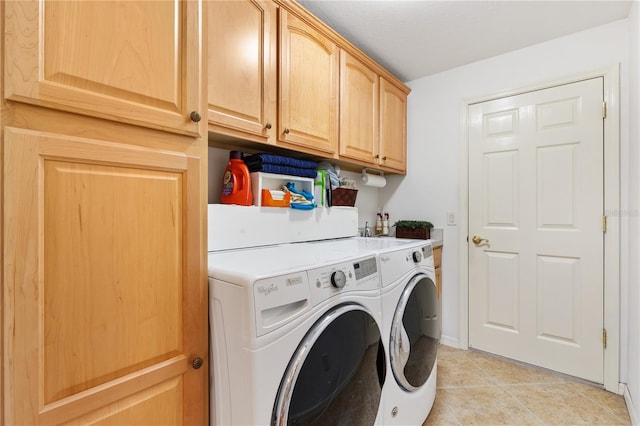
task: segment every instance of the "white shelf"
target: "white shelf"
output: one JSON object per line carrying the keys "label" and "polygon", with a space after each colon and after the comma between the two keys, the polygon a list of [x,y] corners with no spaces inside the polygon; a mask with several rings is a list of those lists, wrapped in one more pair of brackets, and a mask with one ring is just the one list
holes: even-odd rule
{"label": "white shelf", "polygon": [[208,251],[214,251],[257,246],[356,236],[358,235],[358,210],[354,207],[345,207],[317,208],[310,210],[300,210],[289,208],[245,206],[218,204],[208,204]]}

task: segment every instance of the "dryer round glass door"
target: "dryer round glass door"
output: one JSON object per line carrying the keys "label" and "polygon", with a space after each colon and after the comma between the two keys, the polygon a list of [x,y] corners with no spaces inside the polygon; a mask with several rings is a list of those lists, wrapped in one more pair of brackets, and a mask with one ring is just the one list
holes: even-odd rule
{"label": "dryer round glass door", "polygon": [[439,314],[439,304],[436,287],[432,279],[422,273],[413,277],[406,286],[400,297],[392,322],[389,351],[391,368],[394,376],[399,385],[407,391],[414,391],[421,387],[428,379],[435,364],[438,344],[440,339],[441,329]]}
{"label": "dryer round glass door", "polygon": [[375,320],[363,306],[355,304],[343,304],[329,311],[314,324],[298,347],[291,360],[281,383],[276,401],[272,418],[272,425],[306,425],[311,424],[326,425],[370,425],[374,424],[380,403],[381,392],[385,374],[385,359],[379,326]]}

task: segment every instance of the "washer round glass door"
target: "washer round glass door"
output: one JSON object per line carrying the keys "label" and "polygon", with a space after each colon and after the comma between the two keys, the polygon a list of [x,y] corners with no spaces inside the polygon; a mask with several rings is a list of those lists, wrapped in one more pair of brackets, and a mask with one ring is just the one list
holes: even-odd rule
{"label": "washer round glass door", "polygon": [[363,306],[355,304],[345,304],[332,309],[313,325],[293,355],[280,386],[274,407],[271,425],[354,425],[373,425],[377,415],[385,373],[384,351],[379,327],[375,320]]}
{"label": "washer round glass door", "polygon": [[437,349],[441,334],[441,327],[439,315],[439,304],[436,287],[432,279],[424,274],[418,274],[409,281],[402,293],[393,317],[390,338],[390,362],[393,375],[400,386],[407,391],[416,391],[427,381],[436,362]]}

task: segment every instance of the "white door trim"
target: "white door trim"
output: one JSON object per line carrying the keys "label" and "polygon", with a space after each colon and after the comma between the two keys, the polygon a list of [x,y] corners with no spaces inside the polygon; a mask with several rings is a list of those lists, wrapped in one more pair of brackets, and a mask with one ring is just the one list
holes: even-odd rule
{"label": "white door trim", "polygon": [[460,143],[459,172],[460,195],[459,204],[459,337],[458,343],[461,348],[468,348],[469,340],[468,305],[468,213],[469,209],[468,202],[468,156],[469,132],[468,113],[469,105],[588,79],[600,77],[604,77],[604,98],[607,105],[607,116],[604,122],[604,208],[607,213],[607,231],[604,238],[604,324],[607,331],[607,347],[604,353],[604,387],[609,391],[619,394],[620,310],[620,214],[620,168],[619,164],[620,150],[620,101],[619,64],[615,64],[610,67],[588,73],[473,99],[463,100],[460,107],[461,139]]}

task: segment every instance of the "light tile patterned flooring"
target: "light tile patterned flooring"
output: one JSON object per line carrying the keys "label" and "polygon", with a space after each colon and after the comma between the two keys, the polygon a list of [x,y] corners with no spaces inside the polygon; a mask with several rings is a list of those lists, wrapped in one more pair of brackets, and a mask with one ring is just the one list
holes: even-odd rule
{"label": "light tile patterned flooring", "polygon": [[623,397],[584,383],[538,369],[514,363],[478,352],[456,349],[440,344],[438,355],[438,373],[436,398],[432,411],[423,425],[630,425],[631,423]]}

